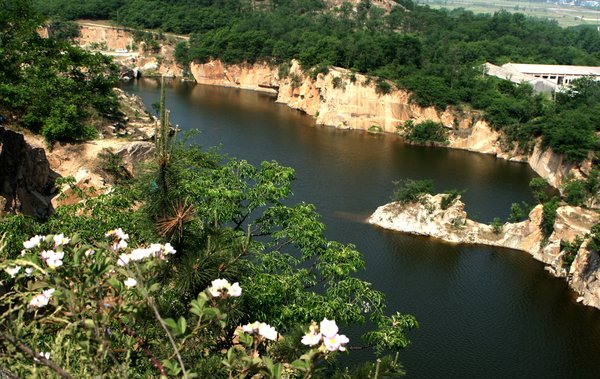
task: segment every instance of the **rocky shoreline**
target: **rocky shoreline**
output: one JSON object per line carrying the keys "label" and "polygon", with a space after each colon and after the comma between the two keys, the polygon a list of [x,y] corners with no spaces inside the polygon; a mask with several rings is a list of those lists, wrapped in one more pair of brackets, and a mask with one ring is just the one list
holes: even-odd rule
{"label": "rocky shoreline", "polygon": [[[442,209],[441,204],[444,194],[437,195],[424,195],[419,202],[409,203],[393,202],[379,207],[368,219],[369,223],[386,229],[436,238],[450,243],[465,244],[477,244],[510,248],[526,252],[547,265],[548,270],[555,276],[565,278],[573,290],[579,294],[578,302],[600,309],[600,255],[586,248],[589,238],[585,237],[589,233],[592,226],[600,220],[597,211],[565,205],[558,208],[556,220],[552,234],[546,240],[540,226],[542,222],[542,206],[538,205],[530,213],[527,220],[516,223],[506,223],[495,228],[469,219],[462,202],[458,199],[446,209]],[[566,252],[561,245],[561,241],[572,242],[578,236],[582,237],[583,241],[570,265],[564,263]]]}
{"label": "rocky shoreline", "polygon": [[[571,176],[577,178],[585,177],[592,167],[591,158],[579,165],[568,163],[562,155],[554,153],[551,149],[542,149],[539,141],[529,154],[523,154],[515,148],[508,149],[501,133],[493,130],[478,111],[448,108],[441,112],[432,107],[421,107],[411,101],[409,92],[402,90],[393,90],[386,94],[378,92],[375,79],[346,69],[331,67],[325,72],[313,75],[302,69],[296,60],[280,66],[263,63],[228,65],[217,59],[201,64],[192,62],[189,67],[184,68],[177,65],[174,58],[174,42],[185,40],[186,36],[171,36],[161,44],[160,51],[153,53],[146,51],[141,44],[137,46],[129,29],[81,22],[81,36],[77,42],[80,46],[87,47],[93,44],[104,44],[115,60],[127,68],[127,76],[158,76],[181,77],[187,73],[198,83],[271,93],[277,96],[277,102],[301,111],[315,118],[317,124],[347,129],[374,130],[390,133],[403,134],[402,126],[409,120],[417,123],[429,120],[441,123],[448,130],[449,142],[446,147],[494,155],[502,159],[528,163],[535,172],[548,181],[553,187],[560,188],[565,178]],[[126,53],[113,53],[118,50],[123,51],[136,45],[137,50]]]}

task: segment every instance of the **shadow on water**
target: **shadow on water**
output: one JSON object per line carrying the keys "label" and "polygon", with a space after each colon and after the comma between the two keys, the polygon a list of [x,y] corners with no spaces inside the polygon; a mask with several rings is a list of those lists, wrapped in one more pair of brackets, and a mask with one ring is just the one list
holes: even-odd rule
{"label": "shadow on water", "polygon": [[[455,150],[405,145],[395,135],[381,135],[317,126],[313,119],[275,102],[272,96],[253,92],[183,83],[174,80],[167,90],[167,106],[172,110],[172,120],[184,130],[197,128],[202,131],[196,141],[207,147],[222,144],[222,151],[255,164],[263,160],[275,160],[295,168],[298,178],[294,185],[294,202],[307,201],[316,205],[328,227],[328,238],[355,244],[365,257],[368,269],[359,275],[387,294],[390,313],[398,311],[415,314],[422,327],[410,334],[412,345],[400,355],[411,378],[600,378],[600,312],[575,303],[573,294],[563,280],[551,277],[538,262],[525,253],[500,248],[449,245],[432,239],[386,231],[364,223],[365,218],[379,206],[387,202],[393,189],[392,181],[406,178],[435,180],[437,189],[468,189],[463,198],[471,218],[488,221],[495,217],[507,218],[511,203],[525,201],[533,203],[527,182],[535,175],[527,165],[504,161],[491,156]],[[148,106],[159,98],[157,81],[142,80],[122,86],[126,91],[140,95]],[[347,359],[356,363],[370,356],[368,352],[353,352]],[[351,332],[354,341],[359,331]]]}

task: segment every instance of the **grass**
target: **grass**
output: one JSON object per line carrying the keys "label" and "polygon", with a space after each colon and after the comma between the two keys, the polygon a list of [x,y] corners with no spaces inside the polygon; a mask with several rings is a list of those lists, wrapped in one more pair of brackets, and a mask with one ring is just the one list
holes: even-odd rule
{"label": "grass", "polygon": [[419,4],[426,4],[435,9],[446,8],[450,9],[463,8],[473,11],[475,13],[494,13],[500,10],[504,10],[514,13],[522,13],[529,16],[556,20],[561,26],[566,27],[587,24],[598,25],[600,20],[600,10],[575,6],[567,6],[540,2],[505,0],[498,0],[487,2],[483,0],[421,0]]}

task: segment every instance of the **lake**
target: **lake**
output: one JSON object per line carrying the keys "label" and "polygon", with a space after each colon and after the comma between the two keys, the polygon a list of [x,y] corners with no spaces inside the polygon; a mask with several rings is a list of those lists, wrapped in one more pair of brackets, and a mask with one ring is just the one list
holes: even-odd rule
{"label": "lake", "polygon": [[[174,80],[168,82],[166,103],[171,112],[171,120],[183,130],[198,129],[202,132],[194,140],[206,147],[221,145],[223,153],[257,164],[264,160],[274,160],[295,168],[297,176],[291,200],[313,202],[328,227],[326,235],[331,239],[355,244],[365,257],[367,269],[359,275],[387,294],[389,313],[398,311],[415,315],[422,327],[408,333],[413,345],[401,352],[400,358],[410,378],[600,378],[600,311],[575,303],[575,296],[564,280],[555,278],[546,272],[543,265],[524,252],[490,247],[449,245],[432,239],[390,232],[368,224],[364,221],[377,207],[388,202],[394,187],[393,182],[402,179],[434,179],[437,190],[465,189],[462,199],[471,218],[489,223],[494,217],[507,218],[512,202],[534,203],[527,183],[537,175],[525,164],[509,162],[486,155],[449,149],[406,145],[398,136],[339,129],[315,125],[314,119],[276,102],[273,96],[250,91],[198,85]],[[159,80],[142,79],[121,85],[125,91],[139,95],[148,107],[159,99]],[[371,358],[368,352],[352,352],[350,361]]]}

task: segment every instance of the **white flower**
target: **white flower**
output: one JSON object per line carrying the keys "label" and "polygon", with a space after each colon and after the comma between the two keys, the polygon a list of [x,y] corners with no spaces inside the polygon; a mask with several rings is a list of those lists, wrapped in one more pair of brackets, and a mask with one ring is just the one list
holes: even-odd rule
{"label": "white flower", "polygon": [[337,334],[336,335],[330,338],[324,338],[323,341],[326,350],[330,352],[337,351],[335,350],[345,351],[345,347],[343,345],[348,344],[349,340],[345,335],[341,335]]}
{"label": "white flower", "polygon": [[33,271],[33,268],[26,268],[25,271],[27,277],[28,275],[28,277],[32,275]]}
{"label": "white flower", "polygon": [[31,249],[40,245],[43,236],[37,235],[26,241],[22,244],[25,248],[26,249]]}
{"label": "white flower", "polygon": [[275,341],[277,338],[278,333],[277,332],[273,326],[272,328],[269,324],[261,323],[258,330],[258,333],[265,338],[271,340]]}
{"label": "white flower", "polygon": [[52,295],[55,290],[53,289],[48,289],[39,294],[35,295],[30,302],[29,305],[30,308],[40,308],[48,304],[49,301]]}
{"label": "white flower", "polygon": [[134,278],[128,278],[128,279],[124,281],[125,286],[129,288],[136,286],[137,282]]}
{"label": "white flower", "polygon": [[52,250],[45,250],[41,252],[41,257],[49,267],[53,269],[58,267],[62,265],[63,264],[62,260],[64,257],[64,252],[55,252]]}
{"label": "white flower", "polygon": [[257,321],[253,322],[255,323],[250,323],[242,326],[242,328],[243,332],[251,334],[258,330],[260,323]]}
{"label": "white flower", "polygon": [[165,253],[170,254],[175,254],[176,252],[176,251],[170,243],[166,243],[163,247]]}
{"label": "white flower", "polygon": [[91,256],[95,254],[95,251],[92,249],[88,249],[87,251],[86,249],[85,256],[87,257]]}
{"label": "white flower", "polygon": [[301,343],[305,345],[312,346],[314,346],[320,343],[322,337],[320,333],[316,333],[309,332],[302,337]]}
{"label": "white flower", "polygon": [[120,266],[125,266],[129,263],[130,259],[130,255],[122,253],[119,257],[117,263]]}
{"label": "white flower", "polygon": [[238,282],[236,282],[232,284],[228,290],[228,295],[232,297],[237,297],[241,296],[242,290]]}
{"label": "white flower", "polygon": [[66,245],[69,243],[71,239],[69,237],[65,237],[63,233],[56,235],[53,238],[55,247],[61,246],[62,245]]}
{"label": "white flower", "polygon": [[10,267],[6,268],[5,270],[13,279],[21,269],[21,266],[17,265],[18,266]]}
{"label": "white flower", "polygon": [[121,228],[118,228],[114,230],[114,234],[122,240],[127,240],[129,239],[129,235],[125,233],[124,232]]}
{"label": "white flower", "polygon": [[211,282],[211,287],[208,289],[210,293],[213,297],[219,297],[225,294],[224,290],[228,290],[231,286],[229,282],[225,279],[216,279]]}
{"label": "white flower", "polygon": [[141,248],[136,248],[128,255],[128,259],[135,261],[139,261],[149,256],[149,252],[147,249]]}
{"label": "white flower", "polygon": [[105,234],[106,237],[113,236],[113,235],[117,237],[122,240],[128,240],[129,238],[128,234],[124,233],[124,231],[120,228],[116,228],[118,229],[110,230],[106,233]]}
{"label": "white flower", "polygon": [[339,329],[334,320],[327,320],[325,317],[320,323],[320,331],[323,336],[327,338],[332,338],[338,333]]}

